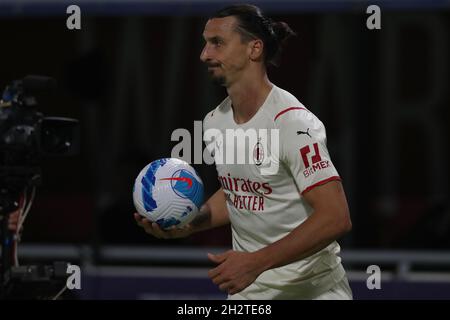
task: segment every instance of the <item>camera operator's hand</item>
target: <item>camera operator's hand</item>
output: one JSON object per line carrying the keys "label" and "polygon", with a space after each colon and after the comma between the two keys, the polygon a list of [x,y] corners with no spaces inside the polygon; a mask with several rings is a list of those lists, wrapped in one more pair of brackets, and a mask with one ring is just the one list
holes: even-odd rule
{"label": "camera operator's hand", "polygon": [[18,227],[19,219],[19,209],[15,210],[17,211],[12,212],[9,216],[8,225],[8,229],[12,232],[16,232]]}
{"label": "camera operator's hand", "polygon": [[158,224],[147,219],[143,217],[137,213],[134,213],[134,217],[138,225],[144,229],[147,233],[157,238],[168,239],[182,238],[190,235],[194,232],[193,228],[191,224],[187,224],[187,225],[181,228],[174,227],[174,226],[170,228],[165,230],[161,229]]}

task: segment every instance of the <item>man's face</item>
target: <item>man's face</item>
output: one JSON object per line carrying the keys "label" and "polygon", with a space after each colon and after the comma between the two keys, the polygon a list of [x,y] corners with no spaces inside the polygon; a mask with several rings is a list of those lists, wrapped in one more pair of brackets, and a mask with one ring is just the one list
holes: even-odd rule
{"label": "man's face", "polygon": [[241,42],[241,36],[237,30],[237,21],[235,17],[230,16],[222,18],[213,18],[207,22],[203,33],[203,37],[206,42],[200,56],[201,61],[207,64],[209,72],[214,82],[227,87],[231,85],[236,80],[249,64],[249,44]]}

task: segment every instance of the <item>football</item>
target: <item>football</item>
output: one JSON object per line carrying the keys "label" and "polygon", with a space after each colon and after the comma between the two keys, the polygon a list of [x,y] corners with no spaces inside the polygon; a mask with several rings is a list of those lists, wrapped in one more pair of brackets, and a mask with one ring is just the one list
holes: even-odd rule
{"label": "football", "polygon": [[203,202],[204,194],[204,190],[203,183],[195,169],[186,162],[176,158],[162,158],[154,161],[144,167],[138,175],[135,181],[133,191],[133,199],[134,205],[138,213],[149,220],[157,223],[163,230],[173,226],[178,227],[182,227],[192,221],[198,213]]}

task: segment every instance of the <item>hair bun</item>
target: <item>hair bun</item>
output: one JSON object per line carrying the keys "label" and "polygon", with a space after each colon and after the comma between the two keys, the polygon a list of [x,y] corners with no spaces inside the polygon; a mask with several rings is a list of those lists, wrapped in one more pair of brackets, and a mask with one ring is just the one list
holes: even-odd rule
{"label": "hair bun", "polygon": [[272,27],[278,42],[279,41],[282,44],[289,38],[296,35],[294,31],[289,27],[287,23],[279,21],[277,22],[273,21],[272,23]]}

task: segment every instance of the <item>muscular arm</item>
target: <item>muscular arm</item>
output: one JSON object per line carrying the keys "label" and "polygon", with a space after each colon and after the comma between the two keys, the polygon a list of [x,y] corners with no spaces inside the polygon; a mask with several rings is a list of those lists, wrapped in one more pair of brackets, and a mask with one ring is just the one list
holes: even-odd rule
{"label": "muscular arm", "polygon": [[199,214],[191,223],[193,232],[197,232],[214,228],[222,226],[230,223],[228,210],[227,210],[225,194],[221,188],[212,195],[202,207]]}
{"label": "muscular arm", "polygon": [[303,195],[305,199],[313,209],[313,213],[309,218],[283,238],[276,242],[256,252],[255,255],[259,262],[262,271],[282,266],[299,260],[316,253],[347,232],[351,230],[351,221],[348,207],[344,191],[340,181],[332,181],[320,186],[316,187]]}
{"label": "muscular arm", "polygon": [[222,290],[228,291],[229,294],[234,294],[242,290],[255,281],[259,274],[267,270],[288,264],[314,254],[351,229],[351,224],[348,207],[342,185],[339,181],[332,181],[313,189],[304,194],[305,199],[312,207],[314,211],[309,218],[283,238],[257,251],[250,253],[233,251],[231,250],[219,255],[208,254],[210,260],[219,265],[208,272],[209,277]]}

